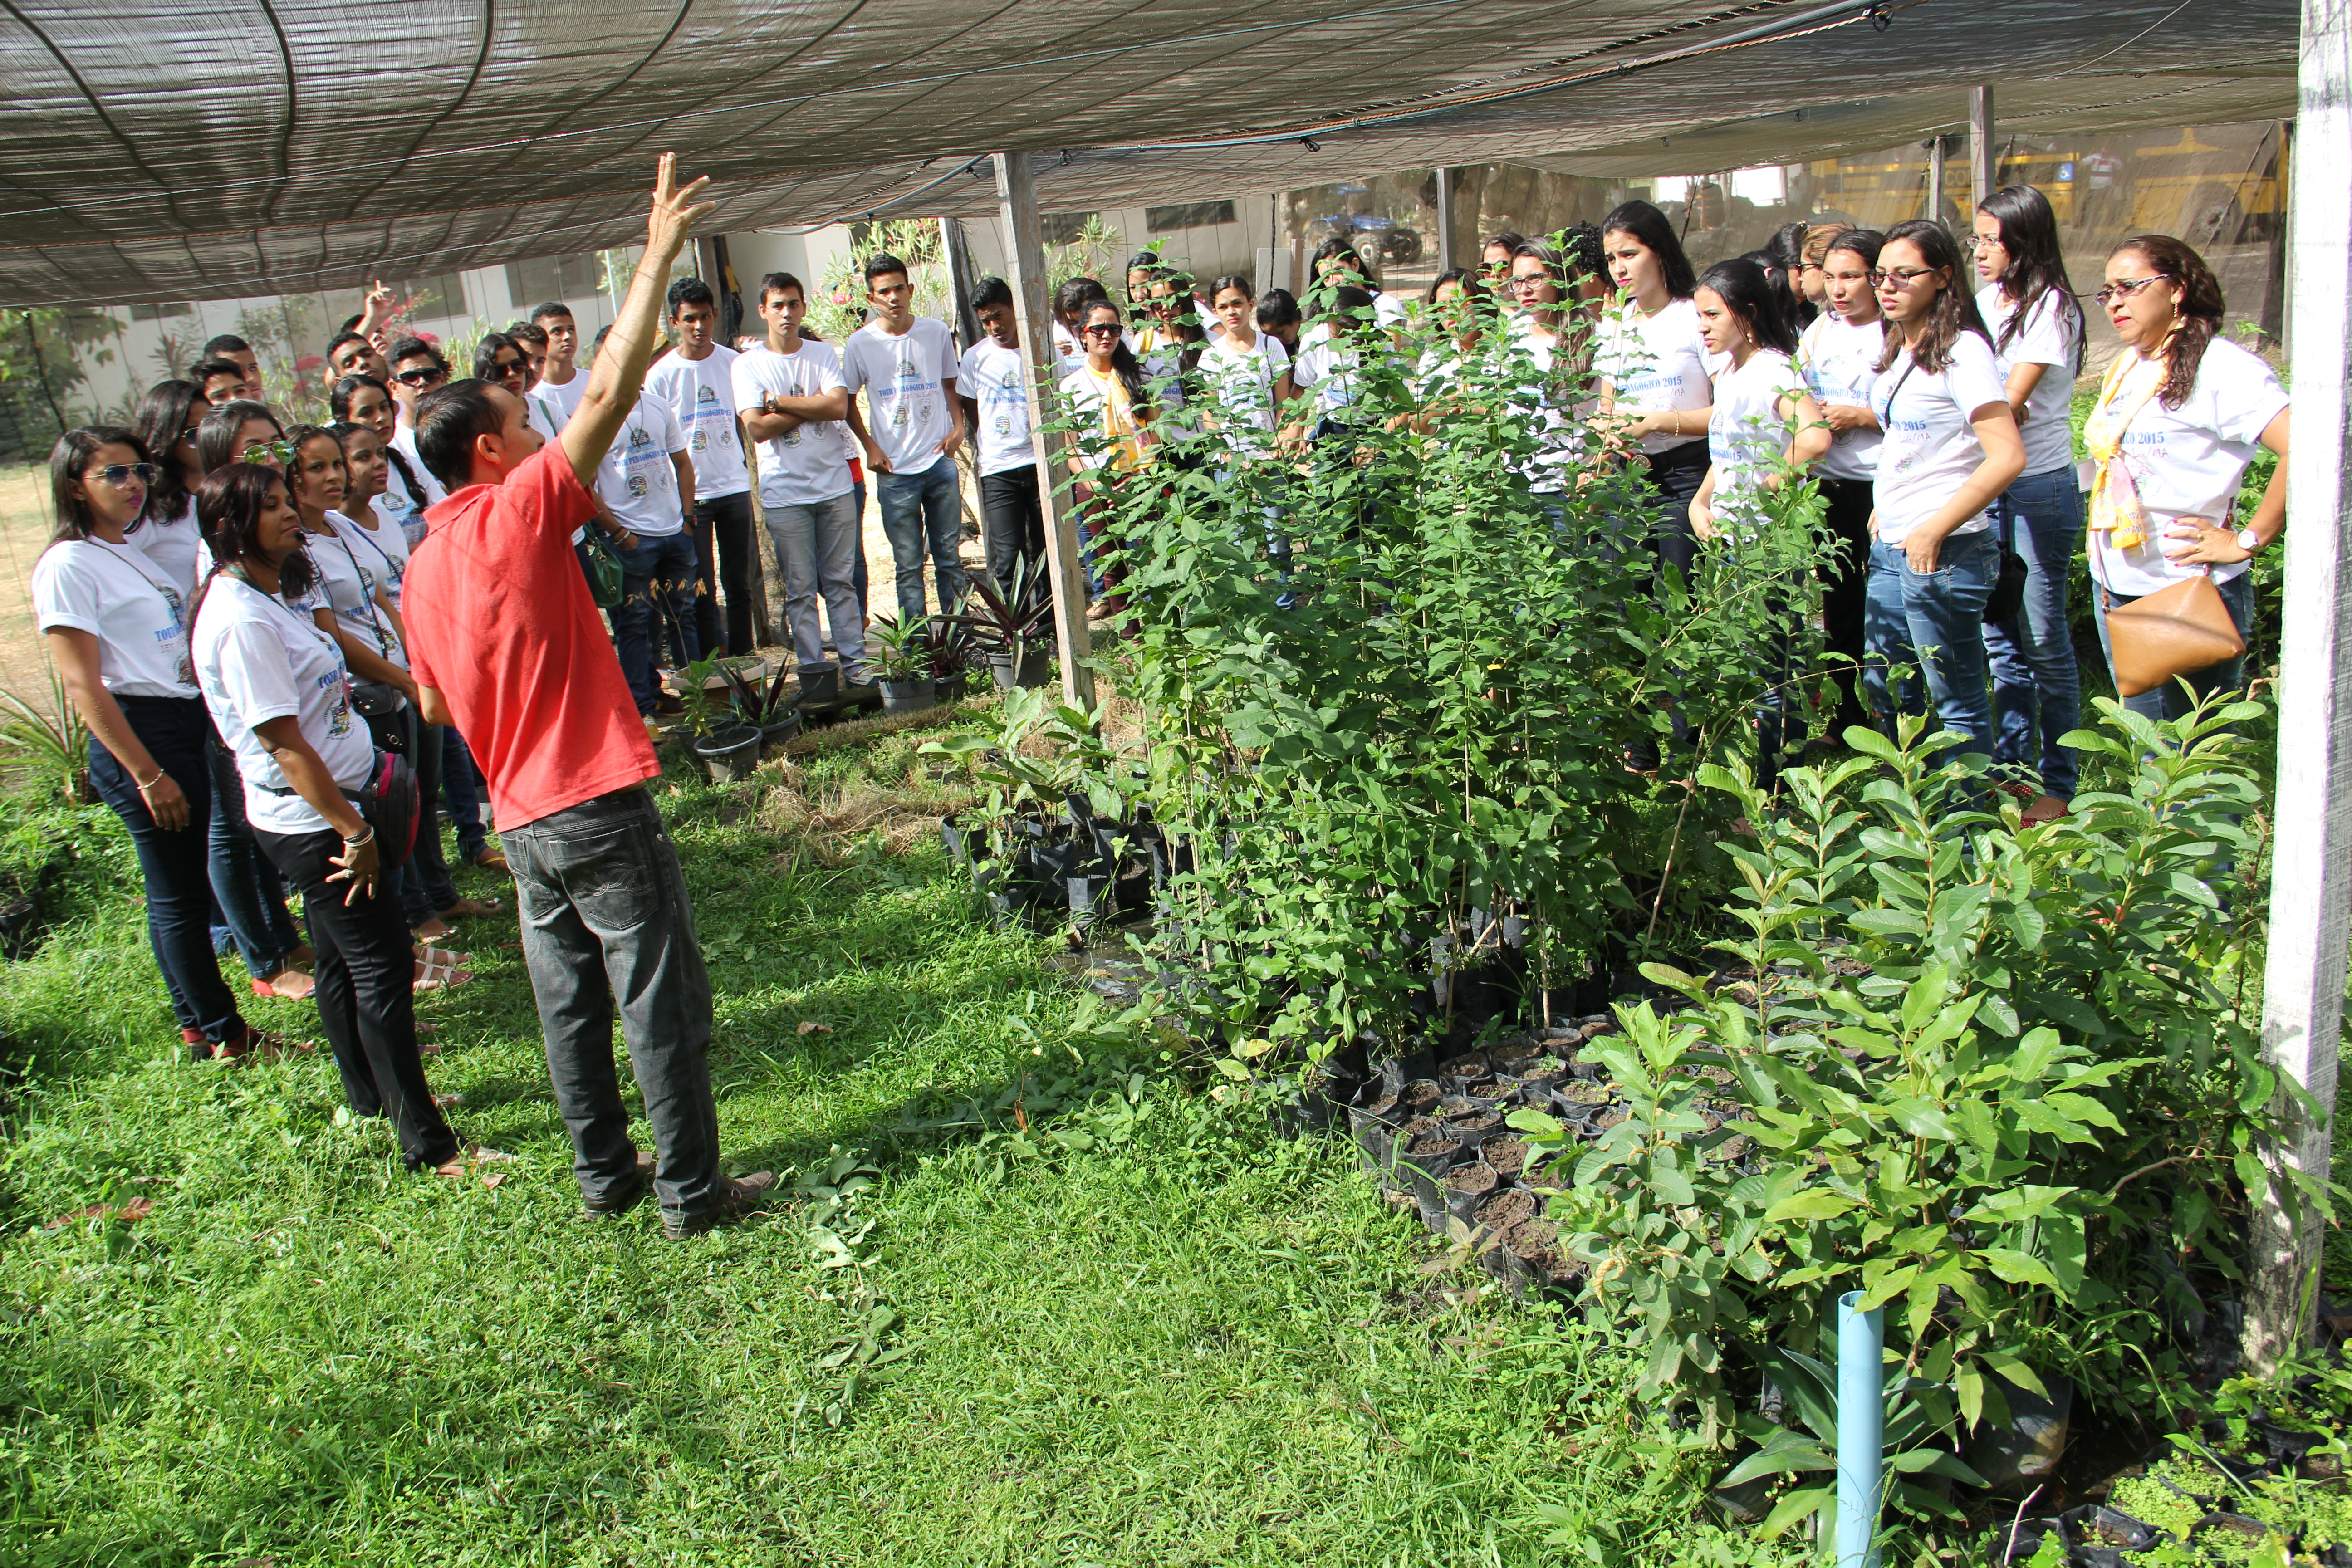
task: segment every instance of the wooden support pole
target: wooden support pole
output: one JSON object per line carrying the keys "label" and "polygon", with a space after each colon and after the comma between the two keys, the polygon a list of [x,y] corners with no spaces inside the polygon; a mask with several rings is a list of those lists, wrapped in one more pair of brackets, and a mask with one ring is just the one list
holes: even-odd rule
{"label": "wooden support pole", "polygon": [[[2294,1168],[2324,1184],[2328,1178],[2352,889],[2352,561],[2340,522],[2352,498],[2347,480],[2347,371],[2352,363],[2352,188],[2343,176],[2352,165],[2352,0],[2304,0],[2288,284],[2292,300],[2289,345],[2294,377],[2279,698],[2279,744],[2263,1035],[2265,1058],[2314,1098],[2315,1114],[2281,1100],[2288,1132],[2263,1152],[2273,1172]],[[2307,1209],[2296,1224],[2273,1194],[2254,1208],[2242,1350],[2251,1366],[2266,1373],[2306,1337],[2313,1318],[2305,1291],[2320,1258],[2321,1226]]]}
{"label": "wooden support pole", "polygon": [[1441,272],[1453,268],[1456,264],[1454,258],[1454,211],[1452,170],[1441,165],[1435,169],[1436,220],[1438,233],[1437,265]]}
{"label": "wooden support pole", "polygon": [[1068,494],[1061,489],[1063,437],[1047,433],[1047,425],[1055,411],[1055,363],[1035,181],[1026,153],[1015,152],[994,156],[1019,331],[1029,362],[1028,394],[1030,417],[1046,522],[1045,531],[1064,697],[1072,705],[1091,713],[1096,705],[1093,673],[1085,662],[1090,655],[1087,596],[1076,517]]}
{"label": "wooden support pole", "polygon": [[1994,137],[1993,89],[1989,84],[1971,88],[1969,106],[1969,138],[1971,212],[1998,188],[1997,148]]}

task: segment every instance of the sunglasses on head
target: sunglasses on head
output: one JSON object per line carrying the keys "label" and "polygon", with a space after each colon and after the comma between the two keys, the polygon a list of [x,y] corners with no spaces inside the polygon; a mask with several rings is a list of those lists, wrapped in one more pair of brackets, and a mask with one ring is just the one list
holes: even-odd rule
{"label": "sunglasses on head", "polygon": [[394,378],[403,384],[414,387],[421,387],[437,384],[446,379],[447,372],[440,367],[425,367],[398,372]]}
{"label": "sunglasses on head", "polygon": [[154,464],[142,462],[131,464],[115,464],[88,470],[83,477],[87,479],[97,479],[112,487],[123,487],[134,479],[142,486],[152,486],[160,477],[160,469]]}

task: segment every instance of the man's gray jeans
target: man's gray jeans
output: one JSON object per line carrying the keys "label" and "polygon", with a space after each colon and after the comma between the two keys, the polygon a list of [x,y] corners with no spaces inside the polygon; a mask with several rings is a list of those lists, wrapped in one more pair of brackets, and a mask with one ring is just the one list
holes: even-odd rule
{"label": "man's gray jeans", "polygon": [[708,1057],[713,1015],[710,989],[676,849],[649,793],[640,785],[607,795],[499,834],[515,879],[522,947],[542,1025],[554,1095],[575,1147],[575,1175],[586,1204],[599,1207],[623,1198],[635,1178],[635,1154],[617,1080],[611,1035],[615,997],[623,1032],[657,1151],[654,1186],[666,1214],[692,1217],[710,1206],[718,1194],[718,1136]]}
{"label": "man's gray jeans", "polygon": [[785,603],[796,658],[803,666],[824,662],[817,609],[821,592],[845,679],[856,679],[863,659],[863,618],[854,573],[861,546],[861,524],[849,492],[824,501],[803,506],[763,502],[766,523],[785,584]]}

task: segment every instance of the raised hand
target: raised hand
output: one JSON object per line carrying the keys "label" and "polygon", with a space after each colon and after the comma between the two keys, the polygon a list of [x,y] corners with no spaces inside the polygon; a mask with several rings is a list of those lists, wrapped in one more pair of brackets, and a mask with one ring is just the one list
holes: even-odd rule
{"label": "raised hand", "polygon": [[676,153],[665,153],[659,156],[653,200],[648,217],[647,249],[673,260],[683,248],[696,221],[711,211],[716,203],[694,201],[709,184],[708,177],[698,177],[681,189],[677,185]]}

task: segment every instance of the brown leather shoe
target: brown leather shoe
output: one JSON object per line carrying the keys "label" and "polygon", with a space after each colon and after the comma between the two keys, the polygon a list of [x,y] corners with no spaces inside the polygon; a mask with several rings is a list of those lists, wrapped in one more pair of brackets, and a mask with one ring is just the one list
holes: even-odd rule
{"label": "brown leather shoe", "polygon": [[692,1215],[664,1215],[663,1226],[665,1237],[675,1240],[699,1235],[720,1225],[730,1223],[761,1207],[778,1182],[773,1173],[761,1171],[739,1178],[721,1178],[717,1194],[710,1205]]}

